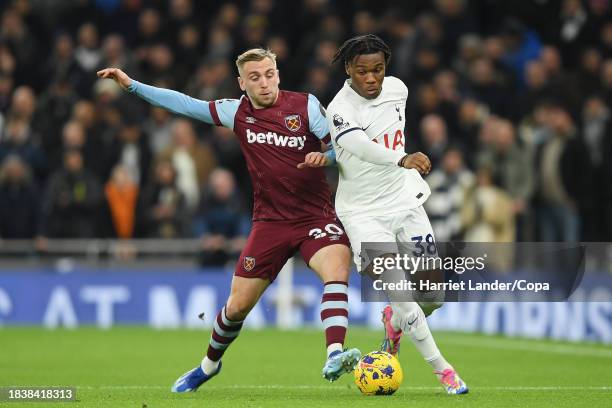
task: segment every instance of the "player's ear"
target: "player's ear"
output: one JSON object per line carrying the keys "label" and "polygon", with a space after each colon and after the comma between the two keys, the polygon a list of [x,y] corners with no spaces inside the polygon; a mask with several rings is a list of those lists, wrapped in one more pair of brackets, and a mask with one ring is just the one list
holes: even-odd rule
{"label": "player's ear", "polygon": [[276,72],[279,84],[280,84],[280,72],[277,68]]}
{"label": "player's ear", "polygon": [[243,92],[246,91],[246,87],[245,86],[244,81],[241,76],[238,76],[237,78],[239,85],[240,88]]}
{"label": "player's ear", "polygon": [[349,63],[347,62],[345,65],[345,70],[346,74],[350,77],[351,76],[350,67]]}

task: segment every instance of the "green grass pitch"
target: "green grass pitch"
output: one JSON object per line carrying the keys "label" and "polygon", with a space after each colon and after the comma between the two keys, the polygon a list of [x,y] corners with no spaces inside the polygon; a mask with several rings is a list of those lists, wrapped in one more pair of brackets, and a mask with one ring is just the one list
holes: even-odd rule
{"label": "green grass pitch", "polygon": [[[176,395],[168,391],[176,378],[199,362],[205,350],[209,335],[208,331],[158,331],[138,327],[104,330],[90,328],[52,331],[35,328],[0,328],[0,386],[64,385],[77,387],[77,403],[0,403],[0,406],[105,407],[345,407],[572,407],[612,407],[612,346],[526,340],[451,333],[434,333],[440,348],[470,386],[470,394],[458,397],[445,395],[427,365],[417,354],[409,341],[403,343],[400,356],[405,378],[401,389],[393,396],[362,396],[353,383],[352,375],[347,375],[334,383],[324,382],[320,373],[323,363],[323,333],[318,330],[282,331],[271,329],[256,331],[245,330],[225,355],[223,372],[194,393]],[[381,333],[361,328],[350,328],[347,344],[367,352],[378,348]]]}

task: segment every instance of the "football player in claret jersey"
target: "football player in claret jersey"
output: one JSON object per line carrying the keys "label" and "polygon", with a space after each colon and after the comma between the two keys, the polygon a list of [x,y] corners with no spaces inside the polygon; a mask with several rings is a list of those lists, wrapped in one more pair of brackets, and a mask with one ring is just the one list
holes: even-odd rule
{"label": "football player in claret jersey", "polygon": [[[348,235],[355,254],[355,261],[360,269],[360,251],[362,242],[387,242],[402,248],[402,243],[423,242],[422,247],[431,248],[429,256],[436,256],[432,227],[422,205],[430,194],[430,188],[421,176],[429,173],[432,164],[423,153],[405,154],[405,108],[408,90],[402,80],[384,74],[391,55],[389,47],[376,35],[365,35],[346,40],[333,59],[342,63],[349,78],[328,107],[327,114],[340,175],[336,199],[336,209]],[[441,383],[449,394],[464,394],[469,389],[438,350],[425,318],[443,302],[397,301],[390,295],[391,306],[387,306],[383,312],[386,336],[383,345],[386,351],[396,355],[402,333],[406,333],[426,361],[430,364]]]}
{"label": "football player in claret jersey", "polygon": [[[350,267],[350,253],[348,240],[331,203],[331,194],[322,168],[315,168],[323,163],[335,163],[324,111],[314,95],[279,90],[279,76],[274,53],[263,49],[251,49],[240,55],[236,61],[240,88],[247,94],[238,99],[202,101],[174,91],[149,86],[131,79],[121,69],[109,68],[97,72],[99,77],[113,79],[124,88],[154,105],[208,123],[233,129],[240,142],[251,178],[254,194],[253,227],[235,270],[230,293],[225,305],[216,317],[206,356],[198,366],[181,376],[172,387],[173,392],[193,391],[221,371],[221,358],[228,347],[239,334],[245,318],[289,258],[299,251],[309,267],[317,273],[325,284],[321,305],[321,317],[326,334],[327,358],[323,368],[323,377],[331,381],[352,370],[360,358],[359,349],[343,350],[348,320],[347,284]],[[330,150],[321,156],[321,142],[327,143]]]}

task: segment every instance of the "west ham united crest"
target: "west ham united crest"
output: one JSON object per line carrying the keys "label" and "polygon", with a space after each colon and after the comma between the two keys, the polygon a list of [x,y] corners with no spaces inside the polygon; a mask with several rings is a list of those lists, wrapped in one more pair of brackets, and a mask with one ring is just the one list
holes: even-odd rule
{"label": "west ham united crest", "polygon": [[253,257],[245,256],[244,259],[243,266],[246,271],[251,271],[255,266],[255,258]]}
{"label": "west ham united crest", "polygon": [[294,114],[296,115],[290,115],[285,117],[285,124],[288,129],[293,132],[294,132],[298,131],[301,127],[301,119],[300,115]]}

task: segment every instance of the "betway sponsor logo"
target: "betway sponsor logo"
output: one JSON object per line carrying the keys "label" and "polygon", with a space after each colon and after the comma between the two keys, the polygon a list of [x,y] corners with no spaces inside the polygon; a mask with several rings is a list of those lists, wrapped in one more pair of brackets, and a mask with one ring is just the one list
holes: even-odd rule
{"label": "betway sponsor logo", "polygon": [[271,144],[278,146],[297,147],[299,151],[305,147],[306,136],[289,136],[279,135],[275,132],[259,133],[254,132],[247,128],[247,139],[248,143],[252,143]]}

